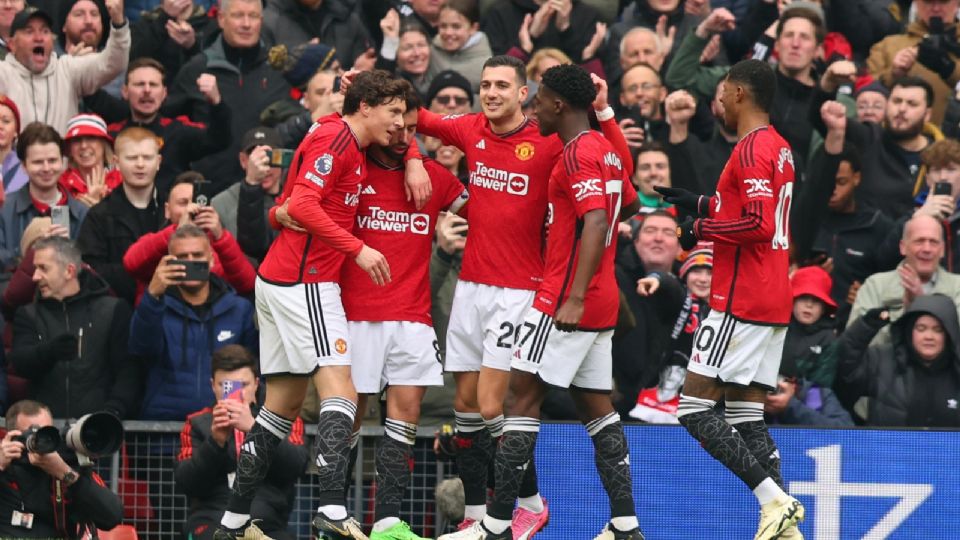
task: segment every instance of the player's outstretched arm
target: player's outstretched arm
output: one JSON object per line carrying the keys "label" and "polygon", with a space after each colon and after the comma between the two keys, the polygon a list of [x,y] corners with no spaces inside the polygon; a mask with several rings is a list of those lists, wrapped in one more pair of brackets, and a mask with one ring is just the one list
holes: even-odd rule
{"label": "player's outstretched arm", "polygon": [[322,197],[319,192],[301,184],[294,186],[289,202],[287,213],[294,220],[309,234],[315,236],[335,249],[351,257],[359,255],[364,243],[335,223],[324,210],[321,205]]}
{"label": "player's outstretched arm", "polygon": [[654,190],[661,194],[664,200],[669,203],[701,216],[709,216],[710,197],[694,193],[682,188],[676,188],[660,186],[654,186]]}
{"label": "player's outstretched arm", "polygon": [[572,331],[576,330],[583,315],[584,309],[584,300],[589,284],[599,267],[606,245],[606,240],[608,228],[608,216],[605,209],[596,209],[586,212],[583,216],[583,228],[579,243],[579,256],[568,298],[562,303],[556,312],[553,322],[559,331]]}

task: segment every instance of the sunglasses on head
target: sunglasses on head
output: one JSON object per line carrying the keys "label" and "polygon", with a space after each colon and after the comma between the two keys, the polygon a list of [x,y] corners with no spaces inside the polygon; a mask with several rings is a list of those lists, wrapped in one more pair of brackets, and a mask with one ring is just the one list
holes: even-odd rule
{"label": "sunglasses on head", "polygon": [[469,98],[460,96],[438,95],[434,99],[442,105],[450,105],[452,100],[457,106],[464,106],[469,102]]}

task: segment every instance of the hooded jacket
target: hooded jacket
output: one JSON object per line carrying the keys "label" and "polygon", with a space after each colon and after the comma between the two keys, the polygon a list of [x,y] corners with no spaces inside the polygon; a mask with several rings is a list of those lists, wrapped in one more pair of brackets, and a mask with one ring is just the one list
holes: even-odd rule
{"label": "hooded jacket", "polygon": [[130,328],[130,352],[143,357],[146,364],[147,373],[142,412],[140,418],[146,420],[182,420],[189,414],[216,400],[209,385],[211,374],[210,361],[213,351],[227,344],[241,344],[254,351],[258,350],[258,336],[253,323],[253,309],[250,302],[240,297],[217,276],[211,274],[209,295],[203,306],[190,306],[182,298],[177,287],[170,287],[161,299],[145,293],[134,313]]}
{"label": "hooded jacket", "polygon": [[453,70],[464,76],[470,83],[474,94],[478,94],[483,64],[493,55],[488,38],[483,32],[478,31],[473,34],[459,51],[450,52],[442,48],[442,41],[439,35],[433,39],[431,47],[431,55],[428,70],[428,77],[431,81],[439,73],[446,70]]}
{"label": "hooded jacket", "polygon": [[799,376],[816,384],[821,387],[828,388],[832,386],[836,370],[836,345],[835,320],[828,316],[822,316],[818,321],[808,325],[802,324],[793,317],[790,323],[783,347],[783,358],[791,358],[795,362]]}
{"label": "hooded jacket", "polygon": [[363,22],[353,10],[353,2],[349,0],[324,0],[319,10],[313,10],[304,7],[296,0],[266,0],[263,16],[264,39],[269,45],[284,44],[289,50],[316,37],[320,42],[334,47],[337,53],[337,57],[344,69],[350,69],[356,58],[371,48],[375,47]]}
{"label": "hooded jacket", "polygon": [[[838,364],[838,377],[853,396],[870,396],[868,424],[877,426],[960,427],[960,324],[954,302],[946,296],[936,294],[918,297],[900,318],[891,325],[891,341],[868,346],[871,340],[887,323],[874,316],[865,315],[852,324],[840,338],[840,360]],[[931,315],[940,321],[946,334],[944,352],[929,365],[924,365],[913,352],[911,337],[914,321],[923,314]]]}
{"label": "hooded jacket", "polygon": [[[573,0],[569,28],[562,32],[557,29],[556,22],[552,20],[543,34],[538,38],[533,39],[534,48],[554,47],[561,50],[577,64],[584,62],[581,54],[596,32],[596,23],[600,21],[599,15],[594,8],[579,0]],[[540,7],[534,0],[510,0],[497,3],[490,7],[480,21],[481,29],[489,39],[490,47],[495,55],[506,54],[511,47],[518,44],[518,33],[526,14],[534,14]]]}
{"label": "hooded jacket", "polygon": [[64,134],[69,120],[79,112],[79,104],[83,96],[92,94],[126,70],[130,51],[131,39],[129,23],[125,23],[121,28],[112,28],[105,47],[102,51],[82,56],[59,56],[52,51],[47,66],[40,74],[34,74],[18,61],[13,54],[8,54],[0,64],[0,93],[5,94],[18,104],[20,111],[20,125],[25,126],[34,121],[39,121],[53,126],[59,133]]}
{"label": "hooded jacket", "polygon": [[[141,374],[138,361],[129,356],[127,349],[131,311],[125,301],[109,295],[109,286],[102,278],[86,270],[81,270],[78,276],[81,291],[62,300],[41,297],[38,290],[34,302],[17,309],[13,329],[13,343],[8,359],[17,374],[30,380],[34,398],[46,404],[55,418],[77,418],[88,413],[109,409],[122,418],[134,417],[138,411]],[[63,334],[71,334],[77,337],[77,354],[71,357],[53,357],[41,345]]]}

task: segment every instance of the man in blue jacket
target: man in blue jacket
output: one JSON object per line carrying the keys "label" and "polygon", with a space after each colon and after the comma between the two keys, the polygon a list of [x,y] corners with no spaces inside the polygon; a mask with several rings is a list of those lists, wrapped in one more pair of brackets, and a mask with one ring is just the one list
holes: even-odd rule
{"label": "man in blue jacket", "polygon": [[231,287],[214,275],[202,280],[185,281],[185,267],[177,261],[212,261],[212,249],[205,232],[193,224],[180,226],[170,239],[169,254],[162,259],[132,318],[129,347],[132,354],[140,355],[145,359],[147,374],[145,392],[141,418],[151,420],[181,420],[189,414],[215,401],[210,385],[210,360],[213,351],[229,344],[240,344],[257,351],[258,337],[253,322],[253,309],[251,303],[237,295]]}

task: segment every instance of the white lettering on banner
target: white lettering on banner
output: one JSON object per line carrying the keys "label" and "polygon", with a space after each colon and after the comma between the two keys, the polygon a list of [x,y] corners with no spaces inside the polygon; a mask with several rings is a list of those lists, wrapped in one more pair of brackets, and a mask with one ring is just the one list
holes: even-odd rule
{"label": "white lettering on banner", "polygon": [[357,224],[362,229],[401,233],[410,232],[414,234],[426,235],[430,234],[430,220],[428,214],[385,210],[380,207],[370,207],[367,215],[357,215]]}
{"label": "white lettering on banner", "polygon": [[487,166],[481,162],[476,162],[475,170],[470,172],[470,184],[475,186],[516,195],[527,195],[529,184],[529,178],[526,174],[515,173]]}
{"label": "white lettering on banner", "polygon": [[841,498],[846,497],[871,498],[899,498],[898,502],[862,538],[872,540],[886,539],[933,493],[933,484],[872,483],[860,482],[842,482],[841,445],[829,446],[810,449],[805,453],[815,461],[815,481],[790,481],[788,491],[795,496],[812,496],[815,502],[814,515],[814,538],[833,539],[841,538]]}
{"label": "white lettering on banner", "polygon": [[588,196],[601,196],[605,194],[600,179],[588,179],[573,184],[572,186],[575,191],[574,195],[578,203]]}

